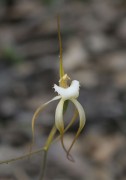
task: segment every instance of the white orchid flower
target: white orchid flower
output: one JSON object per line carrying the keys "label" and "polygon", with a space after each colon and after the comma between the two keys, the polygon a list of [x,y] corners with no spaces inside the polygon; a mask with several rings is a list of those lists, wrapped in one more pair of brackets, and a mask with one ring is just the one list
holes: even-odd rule
{"label": "white orchid flower", "polygon": [[69,79],[67,75],[65,74],[62,79],[63,79],[65,86],[66,87],[61,87],[55,84],[54,85],[54,89],[58,94],[59,95],[55,97],[51,100],[47,102],[38,108],[35,113],[32,120],[32,126],[33,140],[34,138],[34,129],[35,121],[37,118],[39,114],[46,106],[52,102],[60,99],[60,100],[56,108],[55,115],[55,125],[57,129],[60,133],[60,134],[62,138],[65,130],[64,126],[63,113],[64,105],[66,100],[68,100],[72,102],[77,110],[79,115],[79,121],[80,121],[78,130],[74,139],[69,149],[67,151],[62,141],[62,144],[67,153],[68,156],[71,149],[73,145],[83,128],[85,124],[86,118],[85,119],[85,114],[84,110],[82,106],[77,100],[77,99],[79,95],[79,89],[80,85],[79,81],[75,80],[74,79],[68,87],[67,83],[68,79]]}
{"label": "white orchid flower", "polygon": [[[64,73],[62,58],[62,46],[60,32],[59,21],[58,24],[58,32],[60,48],[60,66],[59,70],[60,74],[59,86],[55,84],[54,85],[53,87],[56,93],[57,91],[58,95],[49,101],[39,107],[34,114],[33,118],[32,119],[32,126],[33,142],[34,144],[34,130],[35,122],[40,112],[42,112],[45,107],[52,102],[58,100],[60,100],[56,108],[55,115],[55,128],[50,132],[52,133],[49,137],[47,141],[47,146],[44,146],[48,149],[53,139],[54,133],[55,135],[56,130],[58,130],[60,134],[61,140],[62,145],[67,154],[67,158],[69,155],[69,153],[72,147],[82,130],[85,124],[86,119],[84,110],[82,106],[77,100],[77,99],[79,95],[79,89],[80,85],[79,81],[75,80],[72,81],[70,85],[68,85],[68,80],[70,80],[69,76],[68,75]],[[79,115],[79,127],[74,139],[70,146],[68,150],[66,150],[66,149],[63,142],[63,136],[66,130],[68,130],[74,122],[77,117],[78,113]],[[70,101],[74,104],[76,110],[74,115],[67,127],[64,127],[64,122],[63,118],[64,110],[66,106],[66,102],[67,102]],[[53,133],[53,137],[52,135]]]}

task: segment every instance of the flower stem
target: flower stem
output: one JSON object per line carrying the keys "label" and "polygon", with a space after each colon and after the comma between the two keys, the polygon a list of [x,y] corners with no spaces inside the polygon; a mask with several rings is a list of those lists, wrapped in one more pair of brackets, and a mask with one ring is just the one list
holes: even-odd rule
{"label": "flower stem", "polygon": [[45,146],[44,145],[44,150],[43,154],[44,152],[43,156],[41,168],[40,176],[40,180],[43,180],[45,172],[46,167],[47,157],[48,150],[53,140],[55,134],[57,130],[54,124],[53,128],[52,128],[47,140]]}
{"label": "flower stem", "polygon": [[40,173],[40,180],[43,180],[45,172],[47,159],[47,152],[49,151],[45,150],[44,150],[43,154],[44,152],[43,156],[42,163],[42,169]]}

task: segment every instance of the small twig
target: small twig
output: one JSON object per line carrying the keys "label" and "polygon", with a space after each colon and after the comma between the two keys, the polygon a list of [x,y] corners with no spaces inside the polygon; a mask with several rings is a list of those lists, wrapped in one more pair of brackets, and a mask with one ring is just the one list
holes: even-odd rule
{"label": "small twig", "polygon": [[1,161],[0,164],[6,164],[17,161],[18,160],[20,160],[26,158],[30,155],[34,155],[39,153],[43,151],[44,151],[44,147],[42,148],[41,148],[37,150],[30,153],[31,154],[28,153],[22,156],[15,158],[13,158],[9,160]]}

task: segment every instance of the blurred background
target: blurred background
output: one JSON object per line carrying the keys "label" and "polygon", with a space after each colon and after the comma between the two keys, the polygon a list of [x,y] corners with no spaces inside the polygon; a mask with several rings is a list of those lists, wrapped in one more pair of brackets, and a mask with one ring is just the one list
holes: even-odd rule
{"label": "blurred background", "polygon": [[[72,79],[76,79],[80,81],[81,87],[79,100],[85,109],[87,120],[85,128],[83,132],[74,146],[71,152],[76,162],[72,163],[68,161],[59,141],[50,148],[48,159],[45,180],[126,180],[126,1],[124,0],[0,0],[0,161],[22,155],[28,152],[32,136],[31,133],[31,119],[36,108],[42,103],[46,102],[56,95],[52,87],[54,83],[58,83],[59,77],[58,71],[59,63],[59,48],[57,32],[57,24],[56,20],[57,14],[60,14],[61,20],[61,30],[63,45],[63,56],[64,66],[67,73]],[[42,158],[42,154],[33,156],[30,160],[27,159],[6,165],[0,165],[0,180],[37,180],[40,172]],[[54,122],[54,116],[57,102],[49,105],[47,109],[37,120],[35,130],[35,144],[34,149],[40,148],[44,143]],[[66,133],[64,140],[67,148],[73,139],[79,123],[75,123],[73,127]],[[72,107],[67,113],[67,122],[71,115]]]}

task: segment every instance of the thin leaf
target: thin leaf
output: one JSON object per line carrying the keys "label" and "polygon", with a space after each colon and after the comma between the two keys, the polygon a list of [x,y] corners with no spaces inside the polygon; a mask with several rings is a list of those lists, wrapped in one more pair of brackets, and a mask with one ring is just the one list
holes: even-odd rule
{"label": "thin leaf", "polygon": [[59,68],[60,70],[59,69],[60,79],[63,77],[64,73],[63,65],[62,54],[62,41],[60,31],[60,16],[58,16],[57,19],[58,33],[59,42],[60,54],[60,66]]}

